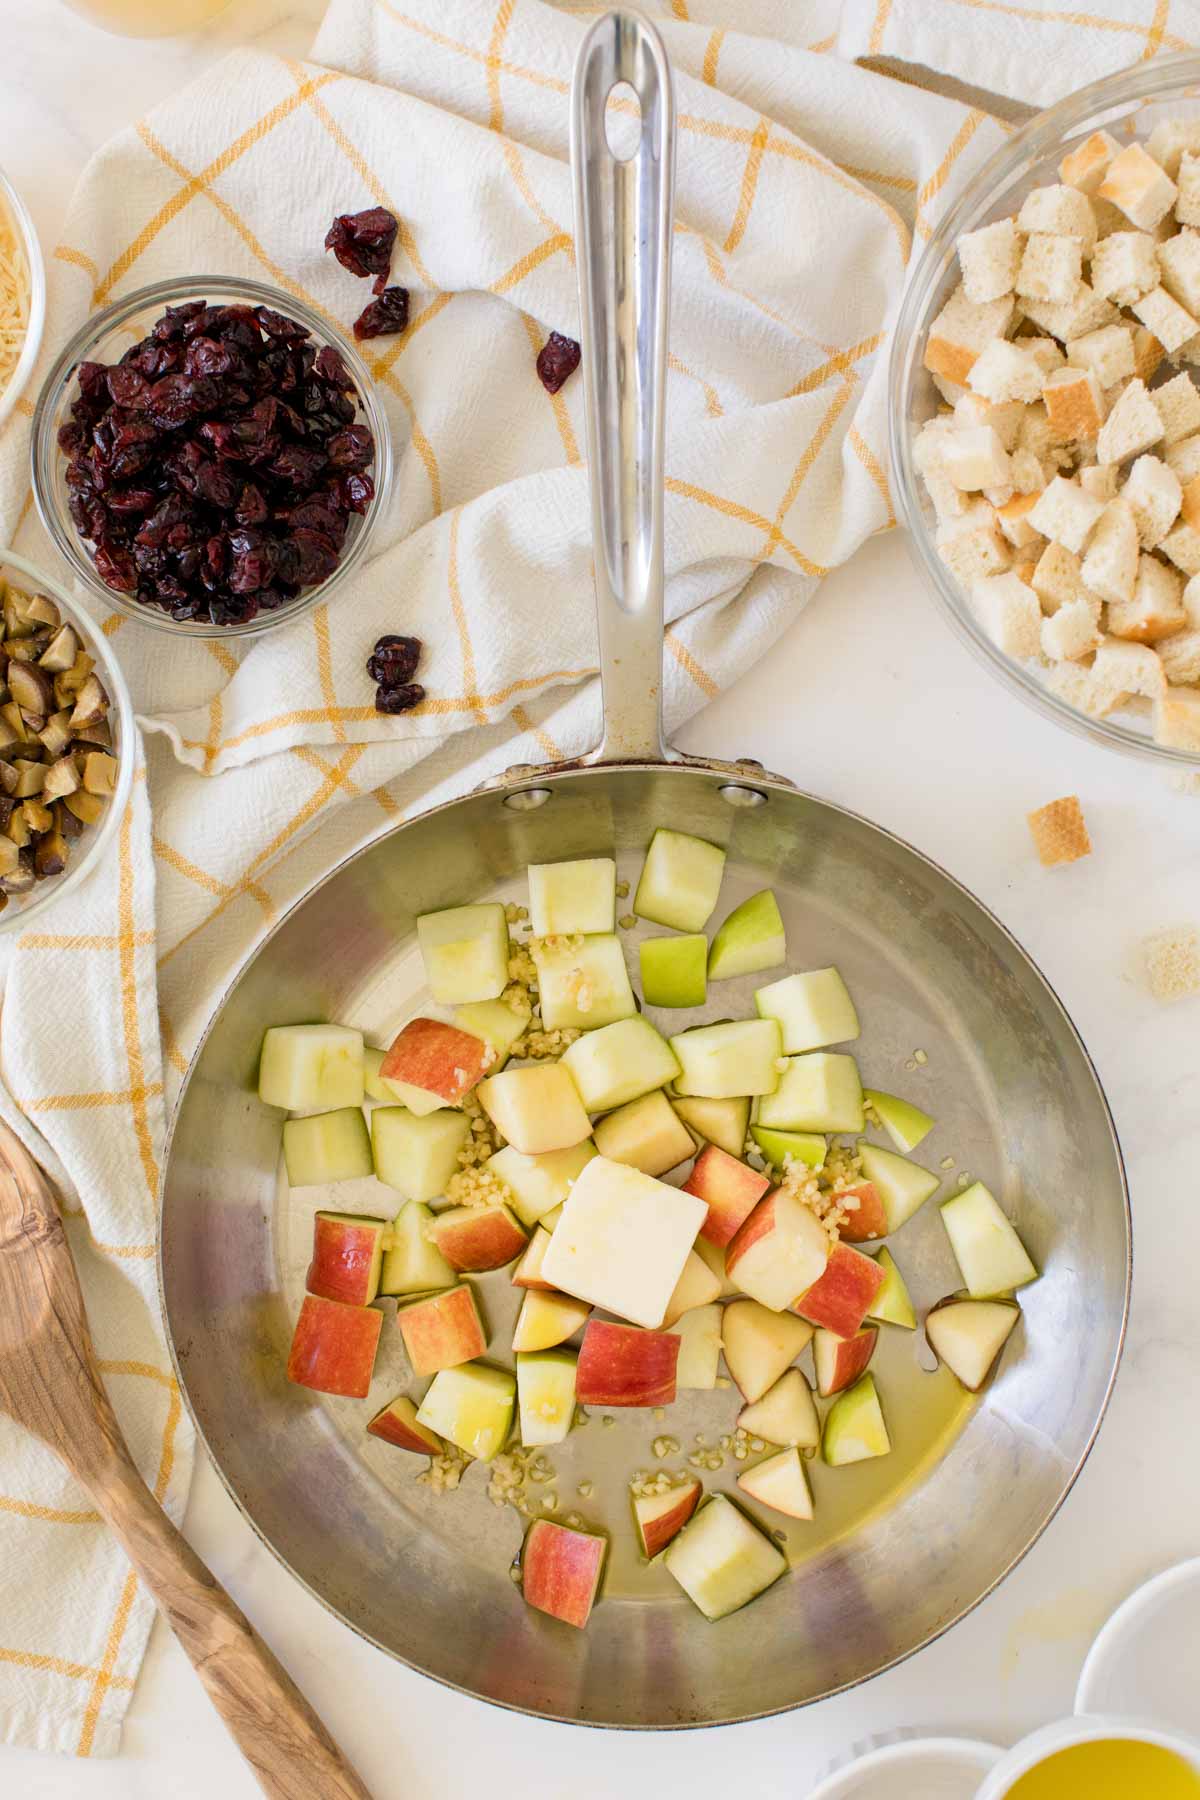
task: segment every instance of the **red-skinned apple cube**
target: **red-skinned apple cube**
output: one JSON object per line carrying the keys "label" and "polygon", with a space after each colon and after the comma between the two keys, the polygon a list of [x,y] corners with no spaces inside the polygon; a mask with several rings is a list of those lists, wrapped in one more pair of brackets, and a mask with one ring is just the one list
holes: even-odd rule
{"label": "red-skinned apple cube", "polygon": [[709,1143],[703,1147],[683,1188],[707,1202],[709,1213],[701,1229],[701,1236],[717,1246],[727,1246],[771,1185],[767,1178],[714,1144]]}
{"label": "red-skinned apple cube", "polygon": [[875,1240],[888,1234],[887,1218],[881,1195],[873,1182],[863,1180],[838,1191],[837,1198],[846,1203],[857,1201],[855,1206],[847,1205],[847,1216],[838,1227],[840,1239],[851,1244]]}
{"label": "red-skinned apple cube", "polygon": [[317,1211],[314,1220],[313,1253],[306,1277],[306,1288],[309,1293],[355,1306],[370,1306],[378,1292],[386,1222],[380,1219]]}
{"label": "red-skinned apple cube", "polygon": [[680,1342],[677,1335],[592,1318],[585,1329],[576,1372],[576,1394],[580,1405],[649,1407],[670,1405],[676,1398],[676,1373]]}
{"label": "red-skinned apple cube", "polygon": [[579,1629],[587,1624],[599,1584],[607,1546],[606,1538],[570,1528],[546,1519],[536,1519],[527,1533],[521,1559],[522,1589],[526,1602],[536,1609]]}
{"label": "red-skinned apple cube", "polygon": [[632,1497],[633,1513],[643,1553],[650,1560],[660,1553],[692,1516],[702,1493],[702,1482],[694,1478],[669,1487],[665,1492],[637,1494]]}
{"label": "red-skinned apple cube", "polygon": [[797,1293],[805,1292],[817,1281],[828,1261],[829,1241],[825,1231],[810,1209],[784,1188],[778,1188],[764,1196],[726,1248],[726,1271],[739,1289],[771,1310],[781,1312],[789,1308]]}
{"label": "red-skinned apple cube", "polygon": [[454,1367],[483,1355],[486,1349],[486,1339],[473,1293],[466,1283],[398,1309],[397,1321],[413,1371],[418,1376],[432,1375],[443,1369]]}
{"label": "red-skinned apple cube", "polygon": [[365,1398],[369,1390],[384,1315],[373,1308],[353,1306],[307,1293],[298,1316],[287,1365],[288,1380],[312,1390],[342,1397]]}
{"label": "red-skinned apple cube", "polygon": [[435,1215],[429,1230],[431,1238],[447,1262],[456,1272],[483,1272],[503,1267],[524,1251],[528,1237],[508,1206],[500,1205],[485,1207],[460,1206]]}
{"label": "red-skinned apple cube", "polygon": [[373,1417],[366,1427],[368,1433],[396,1447],[422,1455],[435,1456],[442,1454],[444,1447],[442,1439],[417,1420],[417,1406],[407,1395],[400,1395]]}
{"label": "red-skinned apple cube", "polygon": [[885,1279],[885,1271],[871,1258],[847,1245],[840,1243],[833,1248],[824,1271],[817,1281],[794,1301],[793,1310],[814,1324],[831,1331],[844,1338],[852,1338],[859,1329]]}
{"label": "red-skinned apple cube", "polygon": [[437,1097],[440,1105],[457,1106],[481,1079],[495,1056],[483,1040],[442,1021],[422,1017],[410,1021],[399,1033],[385,1055],[379,1071],[380,1080],[400,1083]]}
{"label": "red-skinned apple cube", "polygon": [[823,1399],[849,1388],[868,1367],[878,1340],[878,1328],[866,1327],[847,1339],[820,1327],[814,1334],[813,1353],[818,1392]]}

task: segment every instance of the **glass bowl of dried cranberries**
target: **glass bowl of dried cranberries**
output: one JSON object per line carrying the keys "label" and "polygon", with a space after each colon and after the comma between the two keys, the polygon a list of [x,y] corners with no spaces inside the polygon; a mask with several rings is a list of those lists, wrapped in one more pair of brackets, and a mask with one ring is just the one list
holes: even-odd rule
{"label": "glass bowl of dried cranberries", "polygon": [[364,359],[349,341],[306,303],[258,283],[217,277],[179,279],[142,288],[95,314],[67,345],[48,375],[36,408],[32,440],[32,483],[39,514],[57,548],[92,594],[128,616],[179,634],[212,637],[261,633],[325,601],[363,558],[388,496],[392,459],[387,417]]}

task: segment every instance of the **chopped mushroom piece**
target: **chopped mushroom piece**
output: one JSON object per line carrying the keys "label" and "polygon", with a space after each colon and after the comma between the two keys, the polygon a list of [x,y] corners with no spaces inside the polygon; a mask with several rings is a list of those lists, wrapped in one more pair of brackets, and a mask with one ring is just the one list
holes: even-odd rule
{"label": "chopped mushroom piece", "polygon": [[18,798],[23,799],[42,793],[48,771],[42,763],[18,759],[15,764],[18,777],[18,783],[15,791]]}
{"label": "chopped mushroom piece", "polygon": [[79,785],[79,774],[73,756],[63,755],[45,773],[42,791],[44,798],[51,800],[63,798],[75,792]]}
{"label": "chopped mushroom piece", "polygon": [[88,793],[84,790],[77,790],[66,795],[62,803],[75,817],[85,824],[96,824],[104,814],[104,802],[97,796]]}
{"label": "chopped mushroom piece", "polygon": [[62,873],[66,866],[69,854],[68,846],[61,832],[53,829],[39,838],[34,851],[34,870],[37,878],[42,879]]}
{"label": "chopped mushroom piece", "polygon": [[13,701],[21,708],[24,715],[34,715],[43,720],[54,710],[54,684],[49,674],[35,663],[10,661],[8,672],[8,682]]}
{"label": "chopped mushroom piece", "polygon": [[63,673],[72,668],[77,658],[79,647],[78,638],[73,628],[69,625],[63,624],[53,637],[39,659],[40,666],[52,673]]}
{"label": "chopped mushroom piece", "polygon": [[106,715],[109,704],[108,696],[98,678],[93,674],[89,674],[79,692],[70,722],[73,732],[96,723]]}
{"label": "chopped mushroom piece", "polygon": [[61,622],[61,615],[57,604],[46,595],[36,594],[31,597],[28,607],[28,617],[32,623],[49,627],[52,630],[57,630]]}
{"label": "chopped mushroom piece", "polygon": [[88,754],[85,759],[83,773],[83,786],[89,793],[102,796],[111,795],[114,790],[117,767],[116,759],[100,750]]}

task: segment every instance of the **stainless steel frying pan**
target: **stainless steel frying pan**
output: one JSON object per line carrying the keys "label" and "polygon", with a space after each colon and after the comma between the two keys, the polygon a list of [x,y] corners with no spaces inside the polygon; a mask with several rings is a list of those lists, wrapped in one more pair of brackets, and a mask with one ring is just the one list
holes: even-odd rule
{"label": "stainless steel frying pan", "polygon": [[[1035,1541],[1070,1489],[1102,1420],[1124,1337],[1130,1273],[1130,1220],[1119,1149],[1098,1079],[1070,1020],[1038,971],[996,919],[946,874],[886,832],[759,769],[672,756],[661,742],[662,432],[674,137],[669,69],[655,32],[631,15],[608,14],[588,34],[575,75],[572,123],[605,726],[602,746],[578,765],[514,770],[485,789],[402,826],[338,868],[282,921],[227,993],[192,1067],[174,1123],[163,1193],[161,1284],[179,1377],[201,1434],[233,1497],[284,1564],[347,1624],[410,1666],[490,1701],[555,1718],[616,1726],[665,1727],[739,1720],[803,1704],[870,1677],[932,1639],[981,1600]],[[769,883],[784,912],[792,967],[839,965],[860,1005],[864,1078],[917,1099],[939,1119],[920,1159],[945,1171],[946,1193],[968,1169],[998,1191],[1045,1275],[1022,1294],[1023,1321],[986,1393],[968,1403],[914,1334],[886,1327],[875,1367],[895,1445],[892,1456],[845,1470],[812,1465],[817,1518],[784,1534],[795,1572],[745,1611],[708,1625],[662,1571],[638,1565],[628,1513],[629,1474],[656,1465],[650,1439],[668,1432],[680,1447],[666,1465],[720,1453],[737,1397],[726,1390],[684,1396],[662,1423],[639,1411],[595,1418],[550,1453],[560,1519],[573,1510],[613,1534],[605,1597],[582,1634],[527,1609],[508,1574],[525,1522],[486,1498],[486,1470],[470,1468],[458,1492],[439,1496],[416,1480],[417,1460],[365,1436],[365,1419],[410,1381],[397,1332],[388,1324],[370,1402],[328,1401],[288,1385],[283,1372],[317,1205],[388,1214],[396,1197],[372,1181],[291,1197],[277,1176],[281,1118],[255,1097],[256,1060],[266,1025],[326,1018],[358,1023],[379,1042],[426,1001],[413,932],[418,913],[491,896],[522,900],[528,863],[616,851],[624,877],[635,876],[653,828],[666,822],[728,847],[722,909]],[[895,1253],[922,1307],[957,1287],[957,1273],[932,1202],[898,1236]],[[605,98],[619,80],[637,91],[642,125],[634,157],[618,163],[605,144]],[[515,1293],[504,1271],[479,1282],[496,1361],[506,1362]],[[753,977],[719,986],[706,1012],[661,1016],[663,1026],[752,1012]],[[730,1489],[740,1466],[727,1456],[705,1482]]]}

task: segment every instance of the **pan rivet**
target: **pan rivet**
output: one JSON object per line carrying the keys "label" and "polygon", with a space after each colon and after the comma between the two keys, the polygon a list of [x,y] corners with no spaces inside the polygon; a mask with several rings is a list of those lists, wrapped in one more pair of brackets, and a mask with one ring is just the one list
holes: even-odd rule
{"label": "pan rivet", "polygon": [[768,795],[762,791],[738,784],[727,784],[719,788],[719,794],[729,806],[745,809],[752,809],[767,803]]}
{"label": "pan rivet", "polygon": [[522,811],[538,809],[551,799],[552,791],[548,788],[540,787],[518,790],[505,796],[503,804],[511,810]]}

